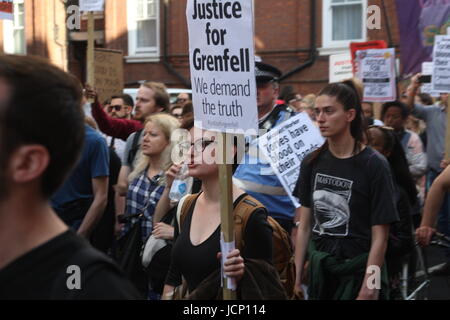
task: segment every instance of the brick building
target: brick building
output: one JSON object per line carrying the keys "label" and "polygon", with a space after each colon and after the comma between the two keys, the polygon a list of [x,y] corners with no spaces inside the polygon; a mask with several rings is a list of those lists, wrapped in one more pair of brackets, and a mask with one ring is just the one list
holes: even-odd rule
{"label": "brick building", "polygon": [[[392,47],[399,48],[399,35],[394,1],[368,0],[253,0],[254,4],[256,54],[266,61],[280,68],[286,76],[281,85],[292,85],[302,94],[316,92],[328,82],[329,66],[329,54],[348,52],[348,45],[351,41],[384,40]],[[186,0],[106,0],[104,13],[96,14],[95,29],[96,46],[120,50],[124,52],[124,82],[129,86],[136,86],[138,80],[156,80],[164,82],[170,87],[186,87],[190,84],[187,30],[185,12]],[[86,26],[86,18],[81,16],[81,29],[66,30],[66,21],[73,15],[72,6],[77,4],[78,0],[16,0],[17,18],[14,23],[0,29],[0,38],[3,34],[3,47],[6,52],[20,52],[44,56],[77,75],[81,79],[85,78]],[[380,9],[381,28],[372,30],[367,29],[367,7],[376,4]]]}

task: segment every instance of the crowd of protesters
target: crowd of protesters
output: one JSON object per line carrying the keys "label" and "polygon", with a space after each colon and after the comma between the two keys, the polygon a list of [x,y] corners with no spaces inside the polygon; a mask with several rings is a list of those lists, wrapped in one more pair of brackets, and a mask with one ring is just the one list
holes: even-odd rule
{"label": "crowd of protesters", "polygon": [[[302,111],[306,113],[325,139],[325,143],[303,159],[294,193],[302,206],[296,208],[267,161],[259,157],[257,136],[245,136],[245,151],[241,158],[236,136],[230,152],[234,155],[232,195],[236,228],[236,248],[228,253],[221,254],[219,168],[218,163],[220,134],[194,126],[194,108],[190,95],[182,93],[172,105],[165,84],[153,81],[142,83],[135,101],[129,95],[119,94],[100,102],[95,87],[81,85],[76,79],[44,61],[31,56],[0,56],[0,242],[9,245],[0,247],[0,299],[205,299],[220,298],[221,271],[236,283],[238,299],[394,299],[401,267],[413,250],[415,238],[425,247],[437,230],[450,237],[450,210],[446,193],[450,185],[450,172],[444,157],[448,94],[437,100],[419,92],[420,83],[416,74],[401,99],[383,104],[376,114],[373,104],[362,100],[362,83],[355,79],[327,85],[319,92],[302,96],[289,86],[280,91],[278,80],[283,73],[277,68],[261,61],[255,64],[259,129],[271,130]],[[174,201],[170,196],[171,186],[184,166],[191,180],[185,197]],[[374,268],[379,270],[381,287],[374,287],[369,284]],[[448,250],[448,262],[434,274],[450,275],[450,254]],[[280,261],[280,251],[288,252],[288,259]],[[78,266],[71,275],[68,266]],[[179,140],[173,136],[183,130]]]}

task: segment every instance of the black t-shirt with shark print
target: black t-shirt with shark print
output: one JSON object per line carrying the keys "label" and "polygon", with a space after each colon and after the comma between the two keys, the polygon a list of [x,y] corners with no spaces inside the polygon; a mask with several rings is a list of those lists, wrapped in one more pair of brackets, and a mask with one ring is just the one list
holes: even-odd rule
{"label": "black t-shirt with shark print", "polygon": [[311,162],[311,153],[302,162],[300,174],[294,193],[299,199],[303,206],[312,209],[312,237],[318,250],[330,253],[339,258],[345,259],[354,257],[370,250],[372,226],[390,224],[398,220],[394,197],[394,189],[389,165],[386,159],[374,149],[367,147],[356,155],[345,159],[336,158],[329,150],[322,151],[318,158]]}

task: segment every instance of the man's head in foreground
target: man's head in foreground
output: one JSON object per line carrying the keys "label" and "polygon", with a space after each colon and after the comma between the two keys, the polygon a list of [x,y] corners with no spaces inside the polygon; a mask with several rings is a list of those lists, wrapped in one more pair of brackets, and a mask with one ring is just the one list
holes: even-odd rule
{"label": "man's head in foreground", "polygon": [[84,117],[81,106],[82,88],[76,79],[45,60],[36,57],[26,56],[2,55],[0,59],[0,204],[11,195],[13,191],[27,189],[36,193],[44,200],[48,199],[62,183],[68,173],[78,159],[84,139]]}

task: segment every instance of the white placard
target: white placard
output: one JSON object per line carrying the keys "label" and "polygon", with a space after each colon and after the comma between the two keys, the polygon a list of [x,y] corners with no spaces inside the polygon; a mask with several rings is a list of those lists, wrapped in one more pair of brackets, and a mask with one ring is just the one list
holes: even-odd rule
{"label": "white placard", "polygon": [[[434,97],[439,97],[439,93],[432,90],[432,84],[431,82],[429,83],[423,83],[421,87],[420,86],[421,93],[425,93],[429,94]],[[433,62],[426,62],[422,63],[422,75],[432,75],[433,69]]]}
{"label": "white placard", "polygon": [[301,113],[284,122],[259,138],[259,148],[269,160],[271,166],[294,205],[298,208],[300,205],[297,198],[292,195],[300,173],[300,165],[303,159],[306,155],[320,147],[325,142],[318,129],[313,123],[305,112]]}
{"label": "white placard", "polygon": [[433,60],[434,66],[432,76],[432,86],[433,90],[442,93],[446,93],[450,92],[450,36],[435,36],[435,43],[433,53]]}
{"label": "white placard", "polygon": [[96,11],[104,11],[104,0],[80,0],[79,3],[81,12]]}
{"label": "white placard", "polygon": [[256,101],[256,85],[254,67],[254,43],[252,1],[244,0],[224,1],[212,0],[188,0],[186,12],[188,24],[189,40],[189,52],[192,88],[192,96],[196,126],[209,130],[223,132],[240,129],[245,130],[258,130],[258,117]]}
{"label": "white placard", "polygon": [[330,83],[339,82],[353,77],[353,71],[352,60],[350,52],[349,53],[330,55],[329,80]]}
{"label": "white placard", "polygon": [[390,48],[388,49],[373,49],[357,51],[356,56],[360,63],[359,65],[358,76],[364,83],[364,96],[363,100],[369,102],[381,102],[394,101],[396,98],[396,83],[395,60],[395,49]]}

